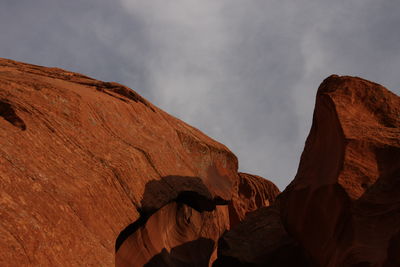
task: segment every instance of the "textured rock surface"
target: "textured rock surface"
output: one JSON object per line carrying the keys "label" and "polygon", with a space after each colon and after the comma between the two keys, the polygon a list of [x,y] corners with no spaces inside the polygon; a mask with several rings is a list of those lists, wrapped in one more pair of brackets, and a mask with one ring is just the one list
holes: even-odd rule
{"label": "textured rock surface", "polygon": [[400,98],[380,85],[359,78],[331,76],[322,83],[318,91],[312,126],[301,160],[298,172],[294,180],[285,190],[280,198],[282,220],[288,232],[301,244],[317,265],[322,266],[395,266],[399,261],[400,199]]}
{"label": "textured rock surface", "polygon": [[[226,203],[216,200],[210,201],[198,195],[181,193],[172,203],[155,212],[142,217],[126,228],[121,236],[124,240],[123,244],[118,248],[116,260],[117,266],[131,266],[134,262],[138,267],[143,265],[150,266],[207,266],[213,262],[217,256],[218,241],[224,232],[244,219],[246,213],[253,211],[261,207],[269,206],[280,192],[278,188],[271,182],[258,176],[243,173],[239,173],[239,179],[233,191],[232,200]],[[186,176],[184,180],[190,180]],[[169,181],[171,177],[165,179]],[[147,199],[145,194],[143,199]]]}
{"label": "textured rock surface", "polygon": [[217,207],[217,209],[212,211],[199,211],[185,204],[174,202],[165,206],[153,214],[146,222],[143,226],[139,227],[137,231],[133,232],[118,250],[116,260],[116,266],[133,266],[208,266],[211,256],[214,261],[217,244],[216,240],[222,235],[225,229],[229,229],[228,215],[223,207]]}
{"label": "textured rock surface", "polygon": [[[216,241],[223,232],[230,227],[230,218],[235,216],[240,220],[247,211],[269,203],[277,193],[271,183],[255,177],[237,173],[237,159],[226,147],[206,136],[196,129],[165,113],[128,88],[120,84],[98,81],[82,75],[55,68],[47,68],[0,59],[0,266],[113,266],[115,253],[117,263],[123,266],[159,265],[166,262],[174,266],[190,263],[194,266],[208,266],[208,260],[216,257]],[[253,191],[246,193],[248,200],[238,198],[244,179]],[[199,265],[193,265],[194,256],[193,248],[201,254]],[[139,256],[137,250],[138,244],[142,244]],[[271,191],[274,196],[264,196]],[[139,260],[132,264],[131,259]]]}
{"label": "textured rock surface", "polygon": [[243,173],[239,173],[239,180],[238,189],[234,191],[232,198],[232,202],[229,206],[229,211],[231,227],[235,225],[244,219],[247,213],[255,210],[260,207],[269,206],[273,203],[276,197],[280,192],[278,188],[271,182],[259,176]]}
{"label": "textured rock surface", "polygon": [[0,266],[113,266],[115,261],[117,266],[210,266],[214,261],[216,266],[400,266],[400,98],[381,86],[359,78],[331,76],[322,83],[318,91],[312,126],[295,179],[280,196],[276,186],[261,177],[237,172],[237,159],[227,148],[194,128],[160,110],[130,89],[117,83],[103,82],[78,74],[55,68],[47,68],[0,59]]}

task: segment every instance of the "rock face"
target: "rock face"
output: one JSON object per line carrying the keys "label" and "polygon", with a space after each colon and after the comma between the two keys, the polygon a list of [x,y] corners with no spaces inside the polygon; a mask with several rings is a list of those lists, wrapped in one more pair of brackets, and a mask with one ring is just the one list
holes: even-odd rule
{"label": "rock face", "polygon": [[[271,182],[261,177],[244,173],[238,173],[239,179],[233,192],[231,201],[225,203],[217,200],[213,202],[196,194],[191,194],[187,191],[182,191],[178,197],[171,203],[148,216],[143,216],[137,221],[127,227],[120,236],[121,241],[117,240],[117,252],[116,262],[117,266],[132,266],[132,262],[137,266],[207,266],[216,260],[217,253],[217,242],[224,232],[237,224],[245,218],[246,214],[259,208],[269,206],[280,192],[278,188]],[[184,177],[181,182],[195,183],[194,179],[190,182],[190,177]],[[172,177],[167,177],[165,181],[170,181]],[[148,198],[145,192],[144,200]]]}
{"label": "rock face", "polygon": [[237,172],[238,161],[231,151],[194,128],[160,110],[132,90],[118,83],[102,82],[76,73],[0,59],[0,266],[147,266],[370,266],[400,266],[400,116],[400,98],[380,85],[359,78],[332,76],[326,79],[318,89],[312,127],[302,155],[297,175],[281,195],[274,184],[258,176]]}
{"label": "rock face", "polygon": [[287,233],[281,221],[278,205],[266,207],[262,207],[248,214],[245,219],[231,230],[226,232],[220,239],[218,249],[218,258],[214,263],[213,267],[246,266],[267,266],[282,267],[291,266],[306,267],[310,264],[301,246],[292,238]]}
{"label": "rock face", "polygon": [[324,266],[393,266],[388,264],[399,259],[398,235],[400,228],[400,98],[380,85],[359,78],[331,76],[324,81],[318,90],[312,128],[308,137],[296,177],[281,196],[281,215],[288,232],[299,241],[317,265]]}
{"label": "rock face", "polygon": [[326,79],[318,89],[312,127],[302,155],[297,175],[293,181],[277,199],[271,207],[260,209],[246,217],[240,224],[224,234],[220,241],[216,266],[400,266],[400,102],[400,98],[380,85],[355,77],[340,77],[335,75]]}
{"label": "rock face", "polygon": [[273,203],[280,192],[278,188],[271,182],[259,176],[243,173],[239,173],[239,180],[238,189],[234,191],[232,198],[232,202],[229,206],[230,223],[232,227],[243,220],[248,212],[254,211],[258,208],[268,206]]}
{"label": "rock face", "polygon": [[223,145],[213,140],[194,128],[160,110],[132,90],[120,84],[98,81],[83,75],[54,68],[47,68],[4,59],[0,60],[0,266],[114,266],[189,266],[209,266],[216,257],[217,241],[224,231],[243,219],[247,212],[272,203],[279,190],[270,182],[261,178],[237,172],[238,165],[236,156]]}

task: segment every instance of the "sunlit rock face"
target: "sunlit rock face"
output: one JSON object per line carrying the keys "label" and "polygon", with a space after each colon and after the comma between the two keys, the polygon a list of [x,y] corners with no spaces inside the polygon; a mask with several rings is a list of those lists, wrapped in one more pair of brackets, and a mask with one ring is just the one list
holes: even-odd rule
{"label": "sunlit rock face", "polygon": [[0,266],[163,266],[209,266],[216,258],[219,237],[233,225],[242,221],[247,212],[272,203],[279,191],[271,182],[256,176],[238,173],[238,164],[235,156],[229,149],[192,127],[157,108],[132,90],[117,83],[99,81],[83,75],[56,68],[47,68],[4,59],[0,59],[0,214],[1,221]]}

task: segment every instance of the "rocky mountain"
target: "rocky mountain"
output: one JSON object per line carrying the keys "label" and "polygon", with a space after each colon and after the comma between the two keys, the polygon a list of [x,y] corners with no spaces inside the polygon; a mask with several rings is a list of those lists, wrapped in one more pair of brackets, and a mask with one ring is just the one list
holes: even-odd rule
{"label": "rocky mountain", "polygon": [[99,81],[77,73],[27,64],[0,58],[0,266],[263,266],[400,266],[400,127],[400,98],[380,85],[359,78],[332,76],[326,79],[318,89],[312,127],[306,142],[297,174],[292,183],[281,193],[275,185],[262,177],[238,172],[238,160],[229,149],[190,126],[156,107],[131,89],[117,83]]}

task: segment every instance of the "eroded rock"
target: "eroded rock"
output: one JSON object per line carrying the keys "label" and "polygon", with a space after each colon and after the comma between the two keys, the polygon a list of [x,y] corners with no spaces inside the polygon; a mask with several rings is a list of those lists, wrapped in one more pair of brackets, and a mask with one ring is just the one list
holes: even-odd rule
{"label": "eroded rock", "polygon": [[231,226],[234,226],[243,220],[248,212],[254,211],[260,207],[270,206],[274,201],[276,197],[280,192],[276,185],[266,179],[259,176],[245,173],[239,173],[239,183],[237,184],[237,188],[234,192],[231,203],[229,206],[229,210],[230,220]]}
{"label": "eroded rock", "polygon": [[237,172],[238,164],[236,157],[229,149],[192,127],[160,110],[131,89],[117,83],[102,82],[76,73],[0,59],[0,266],[114,266],[188,266],[212,266],[234,266],[397,266],[399,262],[400,204],[400,99],[380,85],[359,78],[331,76],[322,83],[318,91],[312,127],[307,140],[296,177],[280,196],[275,185],[261,177]]}
{"label": "eroded rock", "polygon": [[[234,203],[241,178],[237,171],[237,159],[229,149],[192,127],[157,108],[134,91],[120,84],[98,81],[83,75],[55,68],[47,68],[4,59],[0,59],[0,215],[1,221],[0,266],[113,266],[115,255],[117,266],[138,266],[164,263],[172,266],[200,263],[193,266],[208,266],[216,257],[217,240],[224,231],[230,228],[229,207]],[[253,198],[268,199],[264,191],[256,186],[248,206],[250,211],[261,205],[267,205],[265,201],[253,203]],[[198,259],[192,249],[202,252]],[[241,214],[246,212],[246,204],[241,206]]]}
{"label": "eroded rock", "polygon": [[296,177],[278,198],[271,207],[260,209],[250,214],[240,223],[221,237],[216,266],[399,266],[400,195],[398,193],[400,186],[400,98],[382,86],[359,78],[333,75],[325,80],[318,89],[312,127],[305,146]]}
{"label": "eroded rock", "polygon": [[289,232],[305,249],[319,266],[383,266],[383,263],[393,257],[393,250],[396,246],[396,236],[400,229],[400,163],[400,98],[380,85],[359,78],[343,76],[331,76],[322,83],[318,91],[312,127],[302,156],[298,172],[293,182],[286,188],[281,197],[281,211],[283,222]]}

